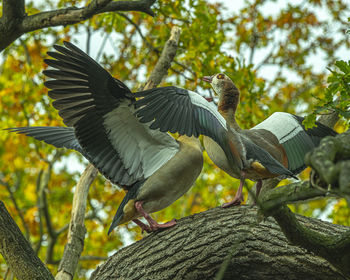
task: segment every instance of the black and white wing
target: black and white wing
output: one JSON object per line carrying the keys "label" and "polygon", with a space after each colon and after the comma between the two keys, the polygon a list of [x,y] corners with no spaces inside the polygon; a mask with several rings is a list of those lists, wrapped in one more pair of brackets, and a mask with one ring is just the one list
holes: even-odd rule
{"label": "black and white wing", "polygon": [[276,112],[252,129],[264,129],[270,131],[275,135],[286,152],[288,160],[288,169],[292,171],[295,174],[299,173],[306,167],[304,161],[305,154],[310,151],[315,147],[319,145],[320,140],[327,135],[333,136],[337,134],[335,131],[317,122],[317,127],[306,130],[302,124],[304,118],[287,113],[281,112]]}
{"label": "black and white wing", "polygon": [[68,127],[45,127],[34,126],[30,127],[18,127],[5,129],[7,130],[28,136],[32,137],[37,140],[43,141],[48,144],[50,144],[58,148],[63,148],[72,149],[77,151],[84,155],[84,152],[76,138],[74,132],[74,128]]}
{"label": "black and white wing", "polygon": [[129,186],[138,181],[148,177],[175,155],[178,150],[178,143],[168,134],[150,130],[145,124],[141,124],[135,116],[133,106],[134,98],[126,85],[114,78],[95,61],[82,51],[70,43],[64,42],[65,47],[61,46],[54,46],[57,51],[47,53],[56,60],[46,58],[45,62],[55,70],[44,70],[44,74],[54,79],[44,83],[50,89],[49,96],[55,100],[53,104],[66,124],[74,127],[76,138],[84,151],[89,155],[89,161],[106,177],[114,183],[122,185]]}
{"label": "black and white wing", "polygon": [[208,136],[218,143],[225,152],[232,165],[242,166],[240,155],[231,152],[230,142],[227,130],[227,125],[225,120],[219,113],[214,105],[208,102],[205,98],[194,92],[173,86],[161,87],[135,93],[135,97],[142,97],[142,99],[137,100],[135,104],[137,109],[136,114],[142,123],[151,123],[150,128],[154,130],[158,129],[162,132],[169,132],[173,133],[177,132],[182,135],[198,137],[200,135]]}
{"label": "black and white wing", "polygon": [[136,115],[140,117],[140,121],[145,123],[152,122],[150,128],[162,131],[178,132],[178,133],[197,137],[201,134],[210,137],[219,144],[224,151],[229,161],[232,168],[238,166],[241,171],[243,169],[244,161],[256,160],[263,163],[270,171],[276,174],[282,174],[292,176],[293,174],[281,164],[271,156],[268,152],[256,145],[251,141],[231,128],[227,130],[227,125],[225,120],[214,105],[198,94],[187,90],[175,87],[164,87],[136,93],[135,97],[144,97],[136,102],[137,111]]}
{"label": "black and white wing", "polygon": [[150,129],[158,129],[163,132],[169,132],[173,133],[177,132],[182,135],[192,136],[197,137],[202,134],[210,137],[219,143],[222,141],[223,134],[227,131],[225,119],[219,113],[214,105],[206,101],[203,97],[196,93],[185,89],[170,86],[168,87],[161,87],[135,93],[135,97],[144,97],[141,99],[137,100],[135,104],[138,109],[136,115],[140,118],[140,122],[145,123],[152,122]]}

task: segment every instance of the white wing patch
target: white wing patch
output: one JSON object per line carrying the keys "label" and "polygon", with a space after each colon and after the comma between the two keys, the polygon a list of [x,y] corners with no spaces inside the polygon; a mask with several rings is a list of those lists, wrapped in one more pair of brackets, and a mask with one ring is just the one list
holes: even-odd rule
{"label": "white wing patch", "polygon": [[151,130],[148,123],[144,124],[140,123],[134,115],[134,111],[133,107],[129,106],[129,101],[125,101],[119,105],[116,109],[108,113],[104,117],[104,125],[107,131],[108,137],[112,145],[123,160],[125,166],[129,171],[130,174],[136,173],[146,178],[150,176],[173,157],[179,151],[179,145],[176,140],[167,133],[160,132],[159,130]]}
{"label": "white wing patch", "polygon": [[283,112],[275,112],[268,118],[251,129],[264,129],[269,131],[273,133],[278,139],[281,144],[289,140],[295,136],[299,133],[304,131],[302,127],[296,119],[291,114]]}
{"label": "white wing patch", "polygon": [[205,109],[211,113],[227,131],[226,125],[226,121],[221,115],[218,111],[216,107],[213,103],[208,102],[207,100],[197,93],[192,91],[187,90],[192,103],[193,104],[204,109]]}

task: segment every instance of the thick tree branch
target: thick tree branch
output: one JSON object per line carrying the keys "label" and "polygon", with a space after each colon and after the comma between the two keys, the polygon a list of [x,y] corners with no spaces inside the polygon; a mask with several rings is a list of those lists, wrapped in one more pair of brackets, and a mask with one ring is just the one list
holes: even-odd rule
{"label": "thick tree branch", "polygon": [[347,176],[349,180],[344,180],[340,186],[339,177],[342,167],[340,163],[345,160],[350,158],[350,130],[346,132],[335,137],[328,137],[322,140],[319,146],[314,149],[312,153],[308,153],[305,159],[306,164],[312,167],[317,173],[319,180],[312,180],[314,181],[318,181],[317,185],[324,186],[326,189],[328,185],[339,186],[341,189],[346,190],[348,184],[350,184],[350,170],[346,170],[346,168],[343,170],[345,179]]}
{"label": "thick tree branch", "polygon": [[140,0],[138,1],[123,1],[109,2],[105,7],[98,9],[98,7],[89,5],[85,7],[81,8],[72,7],[53,11],[43,12],[26,17],[21,24],[21,28],[24,33],[40,29],[49,27],[73,24],[80,22],[89,18],[94,15],[107,12],[124,11],[137,11],[144,12],[153,16],[154,14],[150,8],[156,0]]}
{"label": "thick tree branch", "polygon": [[[29,16],[25,16],[24,9],[24,0],[8,0],[4,6],[3,12],[3,16],[0,21],[0,52],[22,35],[28,32],[49,27],[59,26],[63,26],[78,23],[90,18],[95,15],[108,12],[123,11],[139,11],[154,16],[151,6],[154,4],[155,0],[120,1],[102,0],[94,0],[90,2],[90,4],[82,8],[72,7],[56,10],[42,12]],[[15,15],[12,11],[18,6]],[[23,12],[21,16],[19,14]]]}
{"label": "thick tree branch", "polygon": [[11,29],[11,27],[20,21],[25,15],[25,1],[23,0],[3,0],[3,8],[2,12],[3,15],[0,22],[5,25],[6,25],[8,29]]}
{"label": "thick tree branch", "polygon": [[300,181],[295,183],[294,183],[277,188],[269,190],[260,195],[259,198],[258,204],[262,212],[266,215],[271,215],[273,211],[284,205],[317,198],[320,197],[324,197],[328,195],[328,191],[311,186],[310,181]]}
{"label": "thick tree branch", "polygon": [[[285,204],[296,201],[323,196],[333,193],[345,196],[350,193],[350,176],[348,167],[349,161],[343,161],[350,157],[350,130],[335,137],[327,137],[322,140],[319,146],[311,152],[307,154],[305,161],[307,165],[312,166],[315,171],[311,177],[311,184],[308,182],[301,182],[274,189],[262,194],[258,202],[261,208],[260,211],[267,215],[272,215],[277,221],[288,240],[294,244],[301,246],[324,258],[350,278],[350,229],[340,235],[320,233],[302,225],[298,221],[295,216]],[[337,119],[333,117],[327,119],[323,118],[322,120],[325,124],[334,125]]]}
{"label": "thick tree branch", "polygon": [[324,234],[314,230],[310,230],[307,226],[300,224],[296,217],[287,206],[282,206],[272,215],[278,223],[285,235],[291,243],[298,245],[324,258],[337,268],[348,277],[350,277],[350,227],[346,231],[340,234]]}
{"label": "thick tree branch", "polygon": [[18,269],[12,269],[15,276],[20,280],[45,279],[54,279],[51,273],[36,255],[29,243],[24,237],[16,224],[6,209],[4,204],[0,200],[0,251],[9,267]]}
{"label": "thick tree branch", "polygon": [[90,186],[96,177],[97,175],[97,170],[90,163],[81,176],[74,193],[71,217],[71,220],[68,233],[68,241],[65,247],[62,259],[59,266],[57,274],[55,278],[57,280],[69,280],[73,278],[79,259],[84,247],[84,241],[86,230],[84,223],[87,197]]}
{"label": "thick tree branch", "polygon": [[[222,279],[238,279],[243,280],[250,279],[326,279],[346,279],[343,275],[322,258],[313,254],[299,246],[291,245],[282,233],[280,228],[273,218],[268,218],[259,224],[256,219],[257,207],[241,206],[224,209],[220,207],[216,208],[178,220],[175,227],[153,233],[133,244],[120,250],[95,270],[90,280],[123,279],[131,280],[136,279],[195,279],[208,280],[214,279],[222,266],[225,259],[228,263]],[[324,234],[344,234],[348,228],[343,226],[335,225],[315,219],[297,216],[297,220],[304,226]]]}

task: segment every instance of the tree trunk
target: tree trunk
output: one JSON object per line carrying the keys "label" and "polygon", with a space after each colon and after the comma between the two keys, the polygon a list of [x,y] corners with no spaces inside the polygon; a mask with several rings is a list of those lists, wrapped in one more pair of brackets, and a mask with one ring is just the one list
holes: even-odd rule
{"label": "tree trunk", "polygon": [[24,237],[17,225],[9,214],[2,201],[0,201],[0,251],[9,267],[17,267],[12,272],[19,280],[52,280],[54,279],[48,268],[44,265],[34,252],[29,243]]}
{"label": "tree trunk", "polygon": [[[289,244],[287,240],[274,219],[270,218],[259,223],[257,215],[257,208],[249,206],[227,208],[216,208],[181,219],[175,227],[165,230],[156,232],[131,245],[120,250],[94,271],[91,278],[100,280],[109,279],[192,279],[220,279],[334,279],[348,279],[325,260],[299,247]],[[304,225],[321,233],[328,234],[337,234],[347,231],[348,227],[336,225],[315,219],[298,216],[298,220]],[[222,278],[218,274],[222,273]]]}

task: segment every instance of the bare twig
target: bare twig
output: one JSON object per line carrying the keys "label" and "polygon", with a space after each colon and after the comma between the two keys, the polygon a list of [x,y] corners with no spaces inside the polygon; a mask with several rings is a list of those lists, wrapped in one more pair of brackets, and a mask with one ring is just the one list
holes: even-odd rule
{"label": "bare twig", "polygon": [[25,222],[23,214],[19,206],[18,205],[17,200],[15,197],[10,185],[6,182],[1,179],[0,180],[0,184],[1,184],[6,187],[6,188],[9,193],[11,200],[12,201],[19,216],[25,231],[25,235],[26,239],[30,242],[30,232],[27,223]]}
{"label": "bare twig", "polygon": [[[182,72],[173,68],[174,67],[170,67],[171,70],[175,73],[190,81],[195,82],[195,79],[190,78],[188,77]],[[175,64],[175,61],[174,62]]]}
{"label": "bare twig", "polygon": [[86,206],[87,197],[90,186],[97,175],[97,171],[90,163],[82,175],[77,185],[76,189],[74,193],[72,211],[71,220],[68,233],[68,241],[65,247],[64,253],[58,269],[58,272],[55,278],[57,280],[62,280],[73,279],[74,274],[81,254],[83,250],[84,245],[84,241],[86,230],[84,223]]}
{"label": "bare twig", "polygon": [[[100,58],[105,47],[107,41],[111,33],[106,33],[103,39],[100,47],[95,60],[98,62],[99,62]],[[114,18],[113,21],[114,23]]]}
{"label": "bare twig", "polygon": [[145,43],[148,47],[150,49],[158,54],[160,54],[160,51],[151,44],[143,34],[139,26],[139,25],[134,22],[126,15],[122,13],[118,13],[120,16],[125,18],[130,24],[134,26],[137,32],[141,38]]}
{"label": "bare twig", "polygon": [[40,194],[41,180],[43,172],[43,169],[41,169],[38,174],[36,182],[36,193],[38,194],[37,199],[37,204],[39,215],[39,235],[40,237],[34,248],[35,253],[38,255],[39,251],[40,251],[43,240],[44,235],[43,216],[43,211],[41,205],[41,198]]}
{"label": "bare twig", "polygon": [[90,46],[92,33],[91,35],[91,32],[89,24],[86,28],[87,35],[86,44],[86,52],[89,56],[90,54]]}
{"label": "bare twig", "polygon": [[86,255],[85,256],[81,256],[80,260],[83,261],[103,261],[107,259],[107,257],[96,256],[92,256]]}
{"label": "bare twig", "polygon": [[167,74],[168,69],[169,69],[174,58],[176,53],[179,40],[181,31],[182,30],[178,27],[173,27],[171,31],[171,33],[170,37],[166,43],[159,59],[147,81],[143,88],[146,89],[156,87]]}

